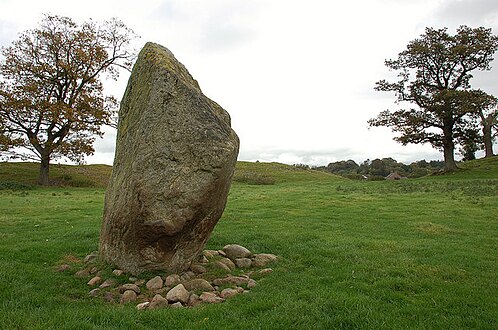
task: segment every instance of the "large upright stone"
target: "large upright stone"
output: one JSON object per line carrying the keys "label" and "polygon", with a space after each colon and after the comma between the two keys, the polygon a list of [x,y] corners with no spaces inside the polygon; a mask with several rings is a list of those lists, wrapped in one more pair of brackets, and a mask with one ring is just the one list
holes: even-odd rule
{"label": "large upright stone", "polygon": [[106,192],[103,223],[100,238],[100,257],[126,271],[136,274],[144,271],[160,269],[173,273],[178,273],[188,268],[195,257],[199,255],[224,209],[238,152],[239,142],[237,135],[231,128],[229,114],[216,103],[202,94],[197,82],[167,48],[148,42],[141,51],[135,64],[120,107],[115,159],[111,179]]}

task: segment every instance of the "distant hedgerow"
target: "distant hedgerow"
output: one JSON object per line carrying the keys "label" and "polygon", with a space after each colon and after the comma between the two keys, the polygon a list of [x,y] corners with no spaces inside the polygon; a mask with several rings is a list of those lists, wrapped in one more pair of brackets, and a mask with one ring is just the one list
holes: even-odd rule
{"label": "distant hedgerow", "polygon": [[0,181],[0,190],[29,190],[33,188],[33,186],[28,184],[21,183],[13,181]]}

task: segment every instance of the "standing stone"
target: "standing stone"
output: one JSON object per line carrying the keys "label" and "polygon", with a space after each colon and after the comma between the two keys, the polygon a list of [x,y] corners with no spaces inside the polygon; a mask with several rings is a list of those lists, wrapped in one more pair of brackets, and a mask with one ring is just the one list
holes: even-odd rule
{"label": "standing stone", "polygon": [[229,114],[216,103],[203,95],[197,82],[167,48],[148,42],[138,56],[121,103],[115,156],[112,174],[106,193],[102,228],[100,236],[100,257],[127,272],[137,274],[146,271],[160,270],[172,273],[180,273],[188,268],[193,260],[199,255],[224,210],[238,152],[239,139],[231,127]]}

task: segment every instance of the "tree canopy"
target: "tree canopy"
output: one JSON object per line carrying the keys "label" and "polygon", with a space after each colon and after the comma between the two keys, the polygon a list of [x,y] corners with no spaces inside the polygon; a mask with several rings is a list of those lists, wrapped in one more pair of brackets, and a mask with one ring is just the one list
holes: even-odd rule
{"label": "tree canopy", "polygon": [[51,160],[62,157],[75,161],[81,161],[85,155],[94,153],[93,144],[96,136],[103,136],[102,125],[111,125],[117,108],[117,101],[112,97],[106,97],[103,90],[102,77],[106,75],[114,80],[118,77],[121,69],[130,70],[135,54],[129,44],[136,37],[132,30],[115,18],[99,24],[91,20],[78,24],[68,17],[45,15],[38,28],[24,32],[8,47],[1,47],[3,57],[0,61],[0,150],[3,157],[16,157],[24,159],[35,159],[40,161],[40,172],[39,183],[49,184],[49,164]]}
{"label": "tree canopy", "polygon": [[410,104],[414,107],[392,111],[387,110],[382,112],[375,118],[369,120],[370,126],[387,126],[400,135],[394,138],[403,144],[414,143],[429,143],[434,147],[443,151],[447,171],[457,169],[454,157],[455,144],[463,140],[468,133],[472,115],[488,105],[493,97],[479,90],[471,89],[472,72],[476,70],[491,70],[490,64],[498,47],[498,36],[492,34],[491,29],[461,26],[455,35],[450,35],[446,28],[440,29],[427,28],[424,35],[408,43],[406,50],[402,51],[395,60],[386,60],[385,65],[398,73],[398,80],[394,82],[383,80],[377,81],[376,90],[394,92],[398,104]]}

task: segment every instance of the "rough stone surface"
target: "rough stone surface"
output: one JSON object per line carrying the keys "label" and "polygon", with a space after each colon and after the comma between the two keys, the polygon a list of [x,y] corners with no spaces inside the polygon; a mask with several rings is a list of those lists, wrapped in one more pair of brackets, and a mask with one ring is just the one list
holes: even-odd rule
{"label": "rough stone surface", "polygon": [[194,293],[192,293],[189,298],[188,302],[188,306],[194,307],[202,303],[202,301],[198,295]]}
{"label": "rough stone surface", "polygon": [[208,258],[213,258],[215,256],[219,255],[218,251],[216,250],[205,250],[201,253],[204,254],[202,255]]}
{"label": "rough stone surface", "polygon": [[227,272],[230,272],[231,270],[226,264],[221,262],[222,261],[217,261],[215,264],[217,267]]}
{"label": "rough stone surface", "polygon": [[212,283],[215,285],[220,286],[228,284],[231,284],[239,286],[244,284],[248,284],[249,278],[240,276],[236,276],[228,275],[227,277],[219,279],[214,279]]}
{"label": "rough stone surface", "polygon": [[227,289],[222,290],[220,294],[220,297],[226,299],[230,298],[240,293],[239,292],[239,291],[235,289],[229,288],[225,288]]}
{"label": "rough stone surface", "polygon": [[191,270],[196,274],[202,274],[207,272],[207,270],[204,266],[197,264],[191,266]]}
{"label": "rough stone surface", "polygon": [[237,267],[240,268],[247,268],[251,267],[252,263],[252,260],[248,258],[236,258],[234,262]]}
{"label": "rough stone surface", "polygon": [[181,302],[177,302],[172,304],[169,306],[172,308],[182,308],[184,307]]}
{"label": "rough stone surface", "polygon": [[119,269],[114,269],[116,270],[113,270],[112,274],[116,276],[120,276],[124,274],[124,271]]}
{"label": "rough stone surface", "polygon": [[249,279],[247,283],[247,288],[250,289],[254,288],[257,284],[257,282],[253,279]]}
{"label": "rough stone surface", "polygon": [[113,279],[108,279],[106,280],[98,287],[102,289],[112,287],[116,285],[116,281]]}
{"label": "rough stone surface", "polygon": [[258,273],[262,275],[265,275],[270,273],[274,271],[270,268],[264,268],[266,269],[262,269],[257,272]]}
{"label": "rough stone surface", "polygon": [[151,290],[152,291],[161,289],[163,285],[163,279],[159,276],[157,276],[147,281],[146,285],[147,289]]}
{"label": "rough stone surface", "polygon": [[272,254],[257,254],[254,256],[254,260],[253,262],[255,267],[264,267],[270,263],[275,261],[277,260],[277,256]]}
{"label": "rough stone surface", "polygon": [[174,274],[167,276],[165,280],[165,286],[169,287],[173,287],[174,286],[180,282],[180,276],[177,274]]}
{"label": "rough stone surface", "polygon": [[102,278],[98,276],[96,276],[94,277],[87,282],[87,285],[91,286],[100,285],[98,284],[102,283]]}
{"label": "rough stone surface", "polygon": [[84,263],[87,263],[94,262],[98,256],[98,253],[95,251],[85,257],[84,259]]}
{"label": "rough stone surface", "polygon": [[99,295],[101,291],[101,289],[97,288],[94,289],[89,292],[89,294],[91,297],[95,297]]}
{"label": "rough stone surface", "polygon": [[239,139],[231,127],[229,114],[217,104],[202,94],[197,82],[167,48],[148,42],[140,53],[132,71],[120,110],[115,157],[112,174],[106,193],[104,211],[99,250],[101,258],[127,272],[135,274],[147,271],[160,270],[178,273],[188,268],[195,257],[199,255],[224,210],[238,152]]}
{"label": "rough stone surface", "polygon": [[168,300],[159,294],[156,294],[153,298],[148,306],[149,309],[154,309],[168,306]]}
{"label": "rough stone surface", "polygon": [[178,285],[171,289],[167,294],[166,299],[170,302],[174,303],[175,302],[187,303],[190,295],[189,293],[182,284],[178,284]]}
{"label": "rough stone surface", "polygon": [[189,291],[198,291],[196,290],[203,291],[214,291],[214,289],[210,283],[207,280],[203,279],[194,279],[184,283],[185,290],[186,289]]}
{"label": "rough stone surface", "polygon": [[137,305],[136,308],[138,310],[144,310],[148,308],[150,304],[150,302],[146,301],[148,302],[144,302]]}
{"label": "rough stone surface", "polygon": [[220,262],[224,264],[231,270],[235,270],[236,268],[236,266],[233,261],[227,258],[223,258],[219,260]]}
{"label": "rough stone surface", "polygon": [[223,251],[226,255],[226,256],[232,260],[234,260],[238,258],[246,258],[250,257],[252,253],[246,248],[240,245],[236,244],[228,244],[230,245],[226,245],[223,249]]}
{"label": "rough stone surface", "polygon": [[126,291],[131,290],[135,292],[136,294],[140,294],[141,292],[141,291],[138,285],[134,284],[124,284],[119,288],[119,292],[122,293],[124,293]]}
{"label": "rough stone surface", "polygon": [[215,293],[211,292],[203,292],[200,297],[199,297],[202,302],[207,303],[220,303],[226,300],[216,295]]}
{"label": "rough stone surface", "polygon": [[137,293],[135,291],[131,290],[127,290],[122,294],[120,302],[123,304],[125,304],[131,302],[136,301],[137,297]]}

